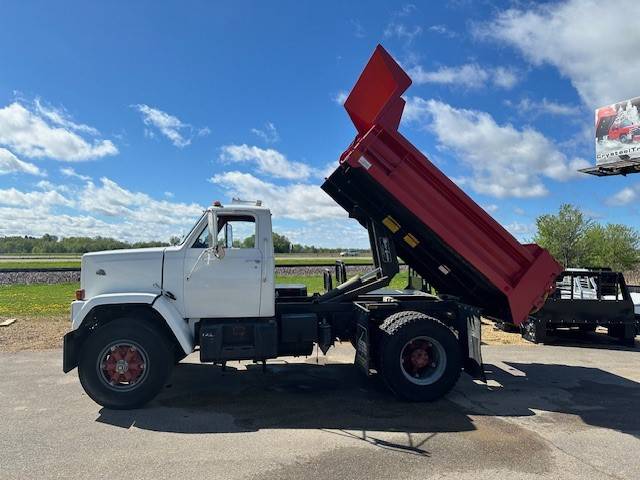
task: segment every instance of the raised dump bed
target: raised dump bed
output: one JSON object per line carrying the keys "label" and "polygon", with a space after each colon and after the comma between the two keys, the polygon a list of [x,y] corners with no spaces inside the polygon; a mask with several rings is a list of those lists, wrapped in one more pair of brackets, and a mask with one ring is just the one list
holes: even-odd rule
{"label": "raised dump bed", "polygon": [[392,232],[398,255],[442,294],[454,295],[469,304],[482,307],[486,314],[521,324],[532,311],[542,306],[562,268],[547,251],[535,244],[521,244],[505,229],[437,168],[397,130],[405,103],[401,96],[411,84],[411,80],[383,47],[378,46],[346,101],[344,105],[358,132],[354,141],[342,155],[339,166],[321,187],[365,227],[369,217],[379,221]]}

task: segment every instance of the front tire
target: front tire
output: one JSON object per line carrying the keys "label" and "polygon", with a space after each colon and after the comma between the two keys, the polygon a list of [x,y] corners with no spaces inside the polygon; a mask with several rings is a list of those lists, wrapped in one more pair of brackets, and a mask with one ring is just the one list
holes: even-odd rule
{"label": "front tire", "polygon": [[107,408],[116,409],[130,409],[140,407],[156,396],[163,387],[170,373],[174,360],[172,350],[161,333],[146,323],[133,318],[122,318],[108,323],[102,326],[87,338],[83,345],[79,356],[78,369],[80,381],[87,394],[97,403]]}
{"label": "front tire", "polygon": [[449,392],[457,382],[462,369],[460,349],[455,334],[440,321],[419,312],[405,311],[389,316],[381,326],[383,333],[379,345],[379,372],[387,385],[396,396],[407,401],[422,402],[437,400]]}

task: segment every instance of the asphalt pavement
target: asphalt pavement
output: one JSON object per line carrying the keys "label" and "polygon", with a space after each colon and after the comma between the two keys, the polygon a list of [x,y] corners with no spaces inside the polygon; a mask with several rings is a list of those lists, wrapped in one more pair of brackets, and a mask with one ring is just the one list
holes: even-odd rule
{"label": "asphalt pavement", "polygon": [[225,373],[217,367],[197,364],[193,356],[176,367],[170,383],[156,400],[143,409],[131,411],[111,411],[94,404],[81,389],[76,372],[61,373],[61,351],[0,353],[0,479],[177,479],[420,479],[443,478],[468,479],[640,479],[640,352],[606,344],[591,348],[571,346],[483,346],[488,384],[475,382],[465,375],[448,398],[429,404],[400,403],[374,378],[364,378],[353,366],[353,349],[345,344],[331,350],[329,357],[292,358],[270,362],[266,374],[257,364],[231,364]]}

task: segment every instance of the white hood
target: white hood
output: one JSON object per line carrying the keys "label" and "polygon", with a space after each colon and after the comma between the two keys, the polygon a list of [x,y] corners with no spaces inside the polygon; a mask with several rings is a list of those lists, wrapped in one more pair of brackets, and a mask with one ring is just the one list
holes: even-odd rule
{"label": "white hood", "polygon": [[163,259],[165,247],[117,250],[87,253],[82,258],[81,286],[85,291],[85,298],[89,298],[106,293],[159,293],[162,280]]}

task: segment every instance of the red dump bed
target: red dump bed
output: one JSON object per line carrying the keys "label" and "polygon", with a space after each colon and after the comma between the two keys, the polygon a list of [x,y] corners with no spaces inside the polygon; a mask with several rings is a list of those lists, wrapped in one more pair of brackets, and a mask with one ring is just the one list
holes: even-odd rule
{"label": "red dump bed", "polygon": [[541,307],[547,294],[552,291],[555,278],[563,270],[548,252],[535,244],[521,244],[397,131],[405,102],[401,96],[411,83],[410,78],[382,47],[378,46],[346,101],[345,107],[358,131],[353,143],[341,156],[340,165],[324,184],[323,189],[364,225],[366,216],[380,221],[392,232],[399,256],[417,271],[442,293],[454,295],[471,304],[483,307],[486,313],[521,324],[532,310]]}

